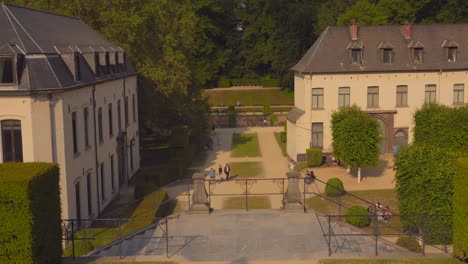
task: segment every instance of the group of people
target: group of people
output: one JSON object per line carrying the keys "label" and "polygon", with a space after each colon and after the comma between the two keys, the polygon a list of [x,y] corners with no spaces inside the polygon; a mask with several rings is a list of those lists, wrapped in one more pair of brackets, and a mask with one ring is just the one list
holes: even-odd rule
{"label": "group of people", "polygon": [[383,222],[387,222],[391,220],[392,216],[389,206],[383,206],[378,202],[374,205],[369,205],[367,209],[368,213],[370,219],[372,219],[376,216],[377,216],[377,220]]}
{"label": "group of people", "polygon": [[[224,180],[228,181],[229,179],[229,175],[231,170],[229,165],[227,162],[223,170],[223,168],[221,164],[219,164],[218,171],[218,181],[222,181]],[[215,172],[214,168],[211,168],[209,174],[211,180],[215,180],[216,176],[216,172]],[[224,179],[223,173],[224,172],[225,177]]]}
{"label": "group of people", "polygon": [[312,170],[308,170],[305,175],[305,183],[308,184],[309,184],[313,183],[316,178],[316,176],[315,176],[313,171]]}

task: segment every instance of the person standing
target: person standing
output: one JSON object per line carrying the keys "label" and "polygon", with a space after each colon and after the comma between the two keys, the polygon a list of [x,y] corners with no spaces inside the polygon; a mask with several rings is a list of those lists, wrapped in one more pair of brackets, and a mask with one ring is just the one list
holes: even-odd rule
{"label": "person standing", "polygon": [[219,181],[222,181],[223,179],[223,169],[221,164],[219,164],[218,171],[218,177]]}
{"label": "person standing", "polygon": [[230,167],[228,163],[227,162],[224,168],[224,171],[226,175],[226,181],[228,181],[230,172]]}
{"label": "person standing", "polygon": [[212,180],[216,179],[215,178],[215,171],[212,167],[209,173],[211,181]]}

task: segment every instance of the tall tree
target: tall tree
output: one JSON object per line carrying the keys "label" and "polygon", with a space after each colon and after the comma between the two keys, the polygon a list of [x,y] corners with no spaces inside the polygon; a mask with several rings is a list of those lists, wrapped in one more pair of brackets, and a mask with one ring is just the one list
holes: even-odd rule
{"label": "tall tree", "polygon": [[379,133],[379,125],[377,121],[365,114],[358,106],[354,105],[350,107],[346,107],[332,113],[331,127],[333,140],[332,144],[335,157],[347,164],[350,168],[358,168],[358,183],[361,179],[361,167],[366,166],[374,166],[378,163],[380,151],[379,150],[379,144],[382,139]]}

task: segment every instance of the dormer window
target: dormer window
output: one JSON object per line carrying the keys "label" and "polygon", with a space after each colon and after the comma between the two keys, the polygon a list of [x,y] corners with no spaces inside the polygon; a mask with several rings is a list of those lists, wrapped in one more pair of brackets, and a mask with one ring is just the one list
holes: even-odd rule
{"label": "dormer window", "polygon": [[114,70],[116,73],[120,71],[119,60],[118,52],[116,52],[114,53],[115,61],[115,65]]}
{"label": "dormer window", "polygon": [[384,48],[383,51],[383,63],[388,64],[392,63],[393,61],[393,49],[389,48]]}
{"label": "dormer window", "polygon": [[97,76],[97,77],[101,75],[100,68],[100,57],[98,52],[95,52],[94,54],[95,70],[95,76]]}
{"label": "dormer window", "polygon": [[362,64],[362,49],[351,49],[351,63],[354,64]]}
{"label": "dormer window", "polygon": [[457,52],[457,47],[448,47],[448,62],[456,62]]}
{"label": "dormer window", "polygon": [[81,81],[81,67],[80,58],[78,54],[76,54],[74,55],[75,69],[75,81]]}
{"label": "dormer window", "polygon": [[110,74],[110,57],[109,52],[105,52],[105,68],[106,74]]}
{"label": "dormer window", "polygon": [[419,47],[418,48],[414,48],[413,51],[413,59],[414,63],[422,63],[423,61],[423,52],[424,52],[423,48]]}
{"label": "dormer window", "polygon": [[13,60],[13,58],[11,57],[0,57],[0,84],[10,84],[14,82]]}

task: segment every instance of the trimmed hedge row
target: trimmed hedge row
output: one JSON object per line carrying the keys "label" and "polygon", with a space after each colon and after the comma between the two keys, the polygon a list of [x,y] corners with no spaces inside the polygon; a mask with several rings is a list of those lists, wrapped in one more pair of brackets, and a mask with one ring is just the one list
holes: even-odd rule
{"label": "trimmed hedge row", "polygon": [[227,111],[229,127],[236,127],[236,111],[235,106],[229,106]]}
{"label": "trimmed hedge row", "polygon": [[230,79],[225,77],[220,77],[216,85],[220,88],[227,88],[233,86],[253,86],[274,87],[280,87],[280,80],[275,78],[271,79],[272,78],[234,78]]}
{"label": "trimmed hedge row", "polygon": [[399,237],[397,241],[396,240],[396,244],[409,250],[415,252],[419,253],[422,252],[421,246],[420,246],[418,241],[413,237]]}
{"label": "trimmed hedge row", "polygon": [[368,213],[366,208],[362,206],[358,205],[355,205],[348,209],[345,213],[345,221],[355,226],[360,227],[364,227],[369,225],[370,223],[370,218],[368,217]]}
{"label": "trimmed hedge row", "polygon": [[0,165],[0,263],[60,263],[62,254],[61,239],[61,212],[59,178],[59,169],[56,164],[38,163],[8,163]]}
{"label": "trimmed hedge row", "polygon": [[322,154],[322,149],[314,148],[310,149],[306,149],[306,151],[307,163],[309,167],[316,167],[321,165],[322,161],[322,157],[323,153]]}
{"label": "trimmed hedge row", "polygon": [[454,212],[453,221],[453,233],[454,256],[464,261],[468,260],[468,217],[468,182],[466,178],[468,174],[468,158],[462,158],[457,160],[457,170],[454,179],[454,184],[453,207]]}

